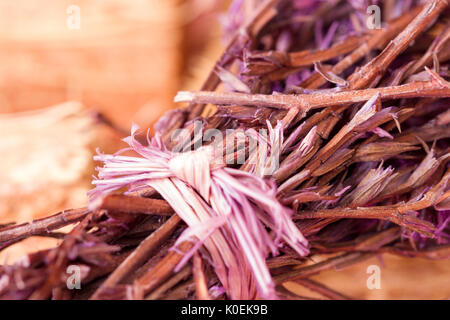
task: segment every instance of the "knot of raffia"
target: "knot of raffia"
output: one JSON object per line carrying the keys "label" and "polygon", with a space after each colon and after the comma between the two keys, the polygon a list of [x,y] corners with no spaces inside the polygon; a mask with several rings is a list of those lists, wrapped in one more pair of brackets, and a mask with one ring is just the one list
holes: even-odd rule
{"label": "knot of raffia", "polygon": [[213,147],[209,146],[183,153],[174,153],[166,149],[158,134],[144,146],[134,138],[138,126],[133,126],[131,136],[123,140],[131,147],[123,150],[131,150],[137,153],[140,157],[123,156],[118,153],[114,155],[99,154],[93,158],[103,162],[105,166],[97,168],[99,175],[92,183],[97,186],[90,192],[90,206],[96,208],[97,200],[102,198],[112,191],[126,186],[129,192],[150,186],[156,190],[172,207],[188,227],[179,238],[175,246],[184,241],[194,241],[195,245],[184,257],[177,268],[181,268],[190,258],[196,250],[203,246],[202,254],[212,264],[217,275],[228,296],[232,299],[252,299],[258,297],[269,299],[276,298],[275,287],[265,260],[270,254],[277,255],[280,247],[287,244],[303,256],[308,254],[308,243],[291,219],[291,210],[281,205],[276,197],[276,187],[273,182],[244,171],[226,167],[213,157]]}
{"label": "knot of raffia", "polygon": [[212,149],[209,147],[203,147],[195,151],[180,153],[170,159],[168,163],[169,169],[175,176],[194,188],[206,200],[208,200],[210,196],[211,178],[211,163],[214,159]]}

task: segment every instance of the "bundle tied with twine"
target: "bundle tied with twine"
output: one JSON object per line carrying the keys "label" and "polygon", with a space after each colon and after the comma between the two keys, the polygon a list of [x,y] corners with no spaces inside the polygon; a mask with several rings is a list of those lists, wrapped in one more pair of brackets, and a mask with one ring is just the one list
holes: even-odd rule
{"label": "bundle tied with twine", "polygon": [[[197,242],[177,265],[175,271],[179,270],[191,257],[195,250],[203,244],[207,250],[217,275],[228,296],[234,299],[254,299],[258,296],[268,299],[276,298],[275,287],[265,261],[269,253],[275,256],[283,241],[291,246],[301,257],[308,254],[307,241],[291,220],[291,210],[281,205],[276,198],[276,188],[274,184],[250,173],[227,167],[222,162],[222,158],[214,158],[214,146],[206,146],[194,151],[176,154],[168,150],[161,140],[159,132],[144,146],[137,141],[134,136],[138,128],[134,125],[130,137],[123,140],[143,158],[114,155],[98,155],[93,159],[104,162],[104,167],[98,168],[100,178],[93,181],[97,188],[90,191],[91,199],[90,209],[94,210],[101,206],[101,198],[114,190],[127,186],[131,187],[129,191],[135,191],[143,187],[152,187],[164,198],[189,227],[182,234],[175,245],[196,237]],[[277,136],[271,127],[271,140],[273,145]],[[274,231],[275,237],[267,232],[267,227]],[[282,127],[278,125],[275,130],[279,131]]]}
{"label": "bundle tied with twine", "polygon": [[[281,286],[290,279],[328,299],[348,299],[345,295],[309,278],[321,271],[353,265],[383,253],[431,259],[448,259],[450,255],[450,146],[449,85],[450,33],[447,0],[377,2],[386,18],[379,29],[367,29],[364,1],[273,0],[244,2],[236,0],[222,19],[229,43],[199,92],[180,92],[174,100],[188,103],[187,107],[167,113],[155,126],[156,135],[146,141],[134,125],[130,137],[124,139],[133,155],[99,153],[94,159],[103,162],[87,207],[69,210],[26,224],[4,226],[0,231],[0,247],[5,248],[33,235],[63,238],[59,247],[30,254],[19,263],[0,267],[0,298],[29,299],[159,299],[202,299],[305,298]],[[75,292],[67,287],[67,268],[74,265],[80,267],[82,290]],[[226,137],[228,132],[236,143],[231,146],[198,135],[199,126],[202,132],[214,129]],[[57,232],[61,227],[77,223],[70,233]],[[199,141],[206,141],[205,145],[192,149]],[[229,162],[242,156],[243,163]],[[264,136],[259,129],[265,129],[270,133]]]}

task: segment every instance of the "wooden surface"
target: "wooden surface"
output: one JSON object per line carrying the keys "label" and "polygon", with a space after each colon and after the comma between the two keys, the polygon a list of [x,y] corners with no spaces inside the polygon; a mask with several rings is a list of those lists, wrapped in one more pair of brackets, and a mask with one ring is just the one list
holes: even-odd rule
{"label": "wooden surface", "polygon": [[[0,113],[46,107],[69,100],[81,101],[85,106],[98,109],[124,128],[128,128],[132,120],[144,125],[154,122],[166,109],[172,106],[172,98],[178,85],[181,63],[182,29],[178,1],[172,0],[93,0],[68,1],[64,0],[2,0],[0,4]],[[76,13],[67,9],[75,3],[80,10],[80,29],[73,28],[73,24],[68,24]]]}
{"label": "wooden surface", "polygon": [[[441,260],[411,259],[388,254],[384,254],[381,259],[375,257],[356,265],[347,268],[343,270],[330,270],[322,273],[311,278],[354,299],[372,299],[376,300],[385,299],[450,299],[450,260]],[[380,267],[380,289],[369,289],[367,285],[367,280],[373,273],[367,273],[368,267],[374,265]],[[292,282],[284,284],[299,295],[319,298],[323,298],[298,284]]]}

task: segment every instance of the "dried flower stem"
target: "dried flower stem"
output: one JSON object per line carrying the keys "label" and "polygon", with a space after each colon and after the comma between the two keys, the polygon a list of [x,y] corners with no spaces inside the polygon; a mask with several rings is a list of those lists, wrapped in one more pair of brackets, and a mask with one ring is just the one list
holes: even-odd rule
{"label": "dried flower stem", "polygon": [[322,271],[327,270],[334,268],[338,269],[347,266],[366,260],[370,258],[375,254],[369,253],[351,252],[353,253],[346,253],[309,266],[306,266],[302,268],[295,269],[291,271],[284,272],[274,277],[276,283],[282,283],[286,281],[292,281],[297,279],[306,278]]}
{"label": "dried flower stem", "polygon": [[151,269],[141,277],[135,281],[134,285],[142,290],[144,296],[154,289],[165,280],[167,279],[181,260],[186,253],[193,247],[193,243],[187,241],[182,243],[177,247],[177,251],[171,251]]}
{"label": "dried flower stem", "polygon": [[313,65],[315,62],[319,62],[328,60],[333,58],[347,53],[355,49],[363,43],[365,43],[368,39],[368,37],[348,37],[347,39],[335,45],[328,49],[315,51],[311,52],[310,50],[304,51],[299,52],[289,53],[288,58],[287,65],[293,67],[297,67]]}
{"label": "dried flower stem", "polygon": [[[340,61],[330,69],[331,72],[338,75],[367,55],[373,48],[382,47],[408,25],[417,14],[422,10],[423,6],[419,6],[390,23],[385,29],[373,31],[367,42],[363,44],[353,52]],[[316,73],[301,83],[300,87],[311,89],[316,89],[325,84],[326,80],[317,73]]]}
{"label": "dried flower stem", "polygon": [[[276,10],[274,8],[280,0],[267,0],[260,5],[255,13],[239,31],[235,34],[219,59],[211,70],[207,78],[200,89],[206,91],[214,91],[220,83],[220,79],[216,71],[216,67],[222,67],[230,61],[230,51],[241,42],[245,43],[249,40],[248,37],[255,37],[266,23],[276,14]],[[197,103],[191,103],[188,107],[189,111],[188,120],[191,120],[199,116],[203,111],[205,104]]]}
{"label": "dried flower stem", "polygon": [[258,68],[258,63],[252,61],[264,60],[277,62],[270,66],[274,69],[278,69],[279,65],[283,65],[287,68],[291,69],[281,73],[279,70],[272,72],[269,76],[271,80],[275,80],[277,75],[283,75],[295,72],[303,67],[312,65],[316,62],[326,61],[338,56],[346,54],[354,50],[367,41],[369,37],[365,36],[359,37],[355,36],[351,36],[342,41],[334,45],[330,48],[322,50],[307,50],[296,52],[292,52],[288,53],[275,51],[261,52],[252,52],[248,58],[246,75],[257,75],[263,73],[267,73],[267,67],[263,68]]}
{"label": "dried flower stem", "polygon": [[163,299],[168,300],[186,299],[186,297],[188,297],[192,296],[195,290],[195,284],[194,284],[192,279],[187,279],[184,283],[180,284],[172,289],[172,290],[162,297]]}
{"label": "dried flower stem", "polygon": [[102,284],[93,295],[91,299],[95,300],[99,298],[103,290],[109,287],[112,287],[120,282],[125,277],[148,258],[161,243],[167,239],[176,228],[181,221],[178,215],[174,215],[169,219],[163,225],[144,240],[140,244],[122,263]]}
{"label": "dried flower stem", "polygon": [[415,73],[429,64],[433,61],[433,55],[438,55],[441,50],[446,54],[448,55],[450,50],[449,42],[450,38],[450,24],[447,24],[439,35],[428,49],[426,53],[422,57],[422,58],[414,62],[410,68],[405,73],[404,77],[407,78]]}
{"label": "dried flower stem", "polygon": [[[359,48],[354,52],[342,60],[330,70],[334,73],[338,74],[363,57],[373,46],[384,44],[390,38],[391,38],[398,32],[408,23],[408,27],[391,42],[391,46],[386,48],[382,53],[349,78],[349,87],[352,89],[360,89],[370,85],[373,80],[385,71],[394,58],[398,56],[417,35],[421,33],[428,25],[445,7],[441,1],[438,7],[433,1],[430,1],[426,7],[418,8],[398,19],[389,27],[385,30],[376,33],[374,37],[369,40],[367,44]],[[326,82],[323,78],[316,74],[316,78],[311,77],[302,83],[301,85],[308,88],[317,88]],[[409,22],[419,9],[422,10],[410,24]],[[331,110],[324,110],[323,116],[331,112]],[[336,112],[341,112],[347,108],[344,106]],[[393,46],[393,44],[399,44],[399,46]],[[315,125],[312,122],[310,126]]]}
{"label": "dried flower stem", "polygon": [[305,219],[340,218],[365,219],[374,219],[389,220],[395,223],[430,237],[433,237],[433,233],[431,233],[427,230],[435,230],[434,226],[429,222],[417,218],[413,216],[401,214],[400,211],[407,211],[401,208],[406,206],[402,204],[394,206],[357,207],[357,209],[345,208],[326,209],[313,212],[308,212],[304,211],[301,213],[294,216],[294,219]]}
{"label": "dried flower stem", "polygon": [[102,199],[102,203],[99,205],[99,209],[103,209],[107,210],[111,212],[119,212],[140,214],[163,215],[172,215],[174,211],[171,207],[165,200],[146,198],[136,196],[116,195],[109,195]]}
{"label": "dried flower stem", "polygon": [[51,216],[33,221],[34,222],[8,226],[0,230],[0,243],[8,241],[12,241],[22,239],[30,236],[42,234],[82,220],[90,211],[86,208],[65,210]]}
{"label": "dried flower stem", "polygon": [[206,278],[204,270],[201,256],[196,252],[193,257],[193,272],[194,280],[196,287],[196,294],[198,299],[201,300],[210,300],[210,296],[209,296]]}
{"label": "dried flower stem", "polygon": [[188,278],[192,273],[192,267],[189,265],[187,265],[169,279],[164,283],[162,284],[147,296],[144,298],[147,300],[153,300],[160,299],[161,296],[180,282]]}
{"label": "dried flower stem", "polygon": [[30,295],[29,300],[38,300],[47,299],[51,295],[52,289],[58,286],[61,282],[61,275],[65,270],[68,259],[65,248],[69,248],[73,246],[77,238],[89,224],[92,217],[92,212],[91,214],[86,215],[82,221],[71,231],[69,235],[60,246],[64,250],[56,251],[50,251],[46,258],[50,260],[55,262],[49,266],[48,274],[47,278],[40,288],[35,291]]}
{"label": "dried flower stem", "polygon": [[327,298],[334,300],[349,300],[350,298],[316,281],[309,279],[298,279],[294,281],[294,282],[299,284],[306,288],[307,288],[318,293]]}
{"label": "dried flower stem", "polygon": [[382,88],[375,88],[359,90],[338,91],[332,92],[329,91],[317,92],[310,94],[292,95],[280,94],[274,95],[252,94],[229,92],[225,93],[211,92],[179,92],[175,98],[175,102],[185,102],[208,103],[219,105],[244,105],[283,109],[289,109],[293,107],[297,107],[305,111],[312,109],[343,105],[367,101],[376,94],[379,94],[382,100],[424,97],[450,97],[450,84],[443,79],[440,81],[416,82],[402,85]]}
{"label": "dried flower stem", "polygon": [[416,18],[392,41],[386,47],[381,54],[350,76],[348,80],[351,88],[361,88],[369,86],[379,75],[384,73],[396,57],[407,48],[414,39],[434,22],[439,15],[448,5],[448,0],[430,0]]}
{"label": "dried flower stem", "polygon": [[319,299],[308,297],[302,296],[285,288],[282,284],[278,284],[276,288],[277,290],[277,294],[284,300],[321,300]]}
{"label": "dried flower stem", "polygon": [[396,226],[397,227],[392,227],[378,233],[368,236],[363,236],[352,241],[346,242],[328,244],[326,247],[321,245],[317,245],[321,252],[339,252],[346,251],[350,252],[357,251],[378,251],[382,247],[398,239],[401,235],[401,228]]}

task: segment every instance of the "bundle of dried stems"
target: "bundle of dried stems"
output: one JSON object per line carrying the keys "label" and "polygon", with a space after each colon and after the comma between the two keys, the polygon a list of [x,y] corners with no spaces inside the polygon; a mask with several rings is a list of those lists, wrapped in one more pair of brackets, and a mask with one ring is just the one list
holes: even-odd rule
{"label": "bundle of dried stems", "polygon": [[[237,0],[222,21],[231,40],[199,92],[180,92],[174,100],[189,103],[185,108],[169,112],[155,127],[156,135],[145,143],[135,126],[126,141],[133,155],[99,155],[94,159],[104,163],[95,179],[88,207],[66,211],[26,224],[4,226],[0,231],[1,249],[33,235],[64,238],[59,247],[30,254],[17,264],[0,266],[0,298],[29,299],[205,299],[302,298],[285,289],[281,283],[291,280],[330,299],[344,299],[348,297],[308,278],[324,270],[355,264],[381,253],[432,259],[450,259],[450,149],[449,84],[450,29],[448,0],[408,1],[389,1],[379,3],[385,14],[380,29],[366,28],[365,8],[360,1],[273,0],[244,2]],[[201,130],[214,129],[216,133],[231,134],[236,143],[225,147],[210,136],[201,148],[190,150],[198,144],[198,122]],[[81,268],[82,290],[70,291],[66,284],[70,264]],[[334,254],[329,259],[310,264],[308,256]],[[76,224],[67,235],[57,231],[62,227]],[[229,159],[246,159],[238,165]],[[259,129],[269,129],[265,138]],[[183,153],[174,151],[181,146],[185,148]]]}

